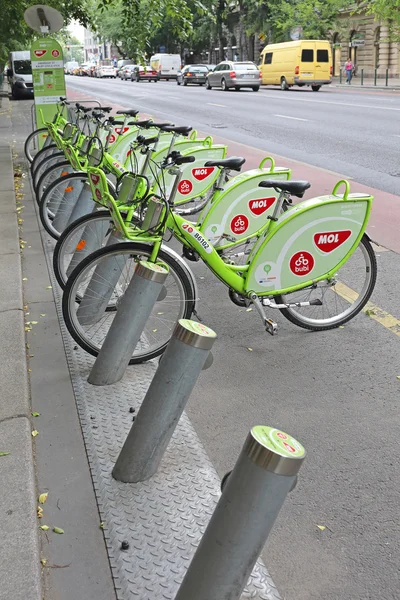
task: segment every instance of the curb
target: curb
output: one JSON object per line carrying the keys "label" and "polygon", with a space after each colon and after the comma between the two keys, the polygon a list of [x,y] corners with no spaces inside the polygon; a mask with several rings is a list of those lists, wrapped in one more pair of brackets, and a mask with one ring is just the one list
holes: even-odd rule
{"label": "curb", "polygon": [[37,499],[30,419],[30,400],[25,341],[21,261],[15,196],[13,163],[10,144],[11,134],[10,104],[8,98],[0,97],[0,179],[2,183],[0,194],[0,366],[0,452],[10,452],[5,456],[0,456],[0,479],[2,486],[0,501],[0,564],[1,598],[12,598],[16,600],[38,600],[42,598],[41,583],[40,554],[36,511]]}

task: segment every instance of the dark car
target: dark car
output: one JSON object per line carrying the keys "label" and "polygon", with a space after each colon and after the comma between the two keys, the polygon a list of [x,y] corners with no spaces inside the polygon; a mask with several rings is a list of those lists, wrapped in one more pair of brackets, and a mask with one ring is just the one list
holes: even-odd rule
{"label": "dark car", "polygon": [[205,84],[207,75],[209,71],[206,65],[187,65],[180,71],[178,71],[177,78],[177,84],[186,86],[189,84],[197,84],[201,86]]}
{"label": "dark car", "polygon": [[150,66],[137,66],[133,72],[132,70],[131,76],[131,80],[138,82],[144,80],[158,82],[159,78],[159,74]]}

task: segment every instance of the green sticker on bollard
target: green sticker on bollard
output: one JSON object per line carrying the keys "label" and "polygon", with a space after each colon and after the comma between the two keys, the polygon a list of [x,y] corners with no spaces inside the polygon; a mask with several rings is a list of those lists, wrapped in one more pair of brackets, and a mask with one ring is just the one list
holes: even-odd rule
{"label": "green sticker on bollard", "polygon": [[215,332],[210,328],[206,326],[201,323],[197,322],[187,319],[180,319],[178,323],[188,330],[196,334],[207,337],[212,338],[216,338],[217,336]]}
{"label": "green sticker on bollard", "polygon": [[157,263],[153,263],[146,261],[140,261],[140,264],[150,270],[161,273],[168,273],[169,271],[168,266],[163,264]]}
{"label": "green sticker on bollard", "polygon": [[305,448],[297,440],[288,434],[277,429],[266,426],[256,426],[252,428],[251,432],[254,438],[262,445],[273,452],[283,457],[302,458],[305,456]]}

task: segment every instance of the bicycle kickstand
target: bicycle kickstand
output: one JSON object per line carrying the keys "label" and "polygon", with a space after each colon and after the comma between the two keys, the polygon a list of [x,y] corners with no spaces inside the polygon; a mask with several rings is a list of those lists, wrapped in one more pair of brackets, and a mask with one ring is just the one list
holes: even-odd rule
{"label": "bicycle kickstand", "polygon": [[275,335],[278,331],[278,326],[276,322],[266,317],[264,309],[262,303],[256,294],[252,293],[250,296],[251,301],[254,305],[262,320],[266,330],[271,336]]}

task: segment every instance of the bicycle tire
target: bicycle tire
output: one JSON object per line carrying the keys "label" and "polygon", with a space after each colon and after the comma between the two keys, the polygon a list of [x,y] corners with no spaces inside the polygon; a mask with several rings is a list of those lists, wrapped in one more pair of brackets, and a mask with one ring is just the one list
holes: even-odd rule
{"label": "bicycle tire", "polygon": [[41,149],[36,155],[32,161],[30,167],[31,175],[33,176],[36,170],[43,160],[51,156],[56,153],[60,152],[59,148],[53,143]]}
{"label": "bicycle tire", "polygon": [[[31,163],[38,152],[40,151],[39,146],[39,137],[48,137],[49,133],[47,128],[41,128],[36,130],[29,134],[24,144],[24,153],[27,160]],[[43,135],[46,134],[46,136]]]}
{"label": "bicycle tire", "polygon": [[[365,267],[366,279],[361,292],[353,303],[349,303],[343,296],[343,285],[352,292],[352,288],[356,280],[355,273],[351,275],[350,282],[352,282],[352,287],[339,283],[327,289],[333,289],[333,293],[340,298],[343,298],[350,306],[346,308],[343,312],[335,317],[331,317],[318,320],[307,317],[308,307],[304,308],[305,315],[300,314],[298,308],[293,308],[279,309],[283,316],[296,325],[303,328],[314,331],[322,331],[336,328],[342,326],[357,315],[365,306],[373,292],[376,283],[377,275],[377,265],[376,256],[368,237],[365,233],[360,241],[359,245],[349,259],[338,272],[339,274],[360,248],[365,259],[366,269]],[[294,295],[300,292],[292,292],[294,293],[278,296],[276,296],[276,302],[279,303],[302,301],[290,298]],[[305,292],[303,289],[300,293]],[[332,288],[336,286],[336,290]]]}
{"label": "bicycle tire", "polygon": [[[77,234],[92,223],[96,226],[97,222],[108,221],[112,224],[112,218],[108,210],[104,209],[83,216],[72,223],[63,231],[56,243],[53,254],[53,270],[59,285],[64,291],[68,278],[66,268],[67,259],[65,258],[68,251],[68,246]],[[102,247],[100,244],[96,250]]]}
{"label": "bicycle tire", "polygon": [[66,160],[65,156],[63,152],[58,152],[54,154],[46,157],[37,165],[36,170],[32,174],[32,179],[33,187],[36,193],[38,182],[41,176],[49,167],[65,161]]}
{"label": "bicycle tire", "polygon": [[65,160],[58,163],[54,164],[50,166],[43,172],[38,181],[36,187],[35,194],[37,203],[40,204],[40,201],[45,191],[55,180],[63,177],[62,173],[69,174],[76,172],[68,161]]}
{"label": "bicycle tire", "polygon": [[[76,308],[76,296],[81,279],[103,260],[122,256],[135,259],[147,258],[152,253],[152,246],[147,244],[131,242],[122,242],[117,244],[100,249],[83,260],[74,270],[68,280],[62,299],[62,310],[65,323],[70,334],[77,344],[85,351],[93,356],[97,356],[101,348],[102,342],[105,338],[107,326],[99,333],[98,322],[105,317],[110,324],[115,311],[104,311],[102,315],[97,315],[95,335],[102,339],[98,342],[89,339],[78,322]],[[166,339],[153,349],[136,351],[132,357],[129,364],[138,364],[152,359],[163,353],[168,343],[177,319],[184,318],[190,318],[195,307],[195,284],[188,271],[165,249],[160,249],[158,259],[168,265],[170,272],[167,279],[173,277],[181,286],[179,302],[179,313],[176,318],[170,320],[167,327]],[[167,319],[158,317],[155,322],[159,322],[163,328]],[[144,335],[154,338],[146,328]],[[154,311],[161,316],[164,312],[157,312],[157,300]],[[153,320],[151,315],[146,326]],[[157,328],[151,330],[155,333],[158,332]],[[160,301],[162,303],[165,298]]]}
{"label": "bicycle tire", "polygon": [[[55,181],[47,188],[42,197],[39,204],[39,214],[41,222],[48,234],[55,239],[59,238],[62,231],[58,231],[53,225],[53,222],[55,214],[52,209],[55,208],[62,199],[64,197],[65,186],[76,180],[76,182],[81,181],[86,182],[87,177],[87,173],[78,172],[58,179]],[[59,190],[57,188],[61,186]]]}

